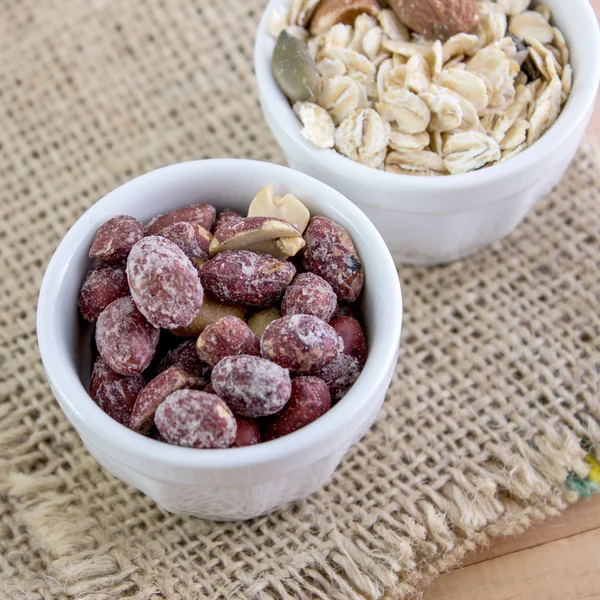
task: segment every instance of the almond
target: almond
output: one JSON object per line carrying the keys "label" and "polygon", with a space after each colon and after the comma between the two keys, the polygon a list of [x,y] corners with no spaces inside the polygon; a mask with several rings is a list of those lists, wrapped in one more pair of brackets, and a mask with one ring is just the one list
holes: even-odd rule
{"label": "almond", "polygon": [[389,0],[390,6],[397,15],[400,21],[414,31],[431,40],[439,39],[445,40],[454,35],[461,33],[470,33],[479,23],[480,17],[479,10],[476,0]]}
{"label": "almond", "polygon": [[339,23],[353,25],[356,18],[360,15],[365,13],[371,16],[376,16],[379,12],[382,9],[376,0],[321,0],[313,14],[310,24],[310,33],[315,36],[326,32]]}

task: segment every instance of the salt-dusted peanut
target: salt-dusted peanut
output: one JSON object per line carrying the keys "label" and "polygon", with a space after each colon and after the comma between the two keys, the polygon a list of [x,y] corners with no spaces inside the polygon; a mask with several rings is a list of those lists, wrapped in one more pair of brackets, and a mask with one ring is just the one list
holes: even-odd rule
{"label": "salt-dusted peanut", "polygon": [[125,215],[121,215],[112,218],[101,226],[98,230],[95,236],[89,252],[89,257],[108,264],[112,264],[120,262],[126,259],[133,245],[139,241],[144,235],[144,231],[143,224],[135,218]]}
{"label": "salt-dusted peanut", "polygon": [[316,374],[328,385],[331,399],[335,402],[340,400],[357,380],[364,366],[366,359],[366,345],[365,338],[360,325],[356,319],[350,316],[345,316],[332,321],[331,325],[342,341],[342,351],[328,364]]}
{"label": "salt-dusted peanut", "polygon": [[158,430],[168,443],[184,447],[201,448],[226,448],[232,445],[236,439],[237,427],[235,417],[225,403],[217,396],[200,391],[185,389],[171,393],[156,411],[155,419]]}
{"label": "salt-dusted peanut", "polygon": [[291,194],[287,194],[282,197],[275,196],[273,185],[269,185],[264,188],[255,196],[248,209],[248,217],[261,216],[278,218],[289,222],[296,226],[296,227],[302,235],[310,219],[310,213],[303,203]]}
{"label": "salt-dusted peanut", "polygon": [[278,260],[270,256],[242,250],[243,251],[227,251],[219,254],[214,258],[203,265],[200,271],[200,278],[205,289],[220,301],[258,307],[267,307],[276,303],[295,275],[296,269],[291,263]]}
{"label": "salt-dusted peanut", "polygon": [[187,222],[179,222],[164,229],[158,235],[171,241],[177,245],[191,261],[197,269],[203,264],[210,259],[209,251],[209,247],[213,237],[211,233],[199,224]]}
{"label": "salt-dusted peanut", "polygon": [[198,379],[176,366],[171,366],[151,380],[142,391],[137,398],[134,405],[129,424],[130,429],[143,434],[148,433],[154,424],[154,418],[156,411],[162,402],[172,393],[181,389],[202,387],[202,382]]}
{"label": "salt-dusted peanut", "polygon": [[147,435],[147,437],[160,442],[168,444],[169,443],[161,434],[156,426],[153,426],[151,430]]}
{"label": "salt-dusted peanut", "polygon": [[290,399],[281,411],[265,420],[263,427],[264,440],[269,441],[289,434],[309,424],[327,412],[331,406],[331,400],[328,387],[324,381],[316,377],[308,376],[299,376],[292,381],[292,391]]}
{"label": "salt-dusted peanut", "polygon": [[271,323],[266,329],[261,339],[261,356],[295,372],[308,374],[317,372],[337,356],[341,345],[336,332],[331,326],[313,315],[298,314],[284,317]]}
{"label": "salt-dusted peanut", "polygon": [[360,308],[355,304],[350,304],[343,302],[338,302],[337,308],[335,312],[330,321],[330,325],[333,320],[338,319],[342,317],[352,317],[357,318],[360,314]]}
{"label": "salt-dusted peanut", "polygon": [[192,322],[202,304],[203,298],[203,289],[196,269],[190,260],[176,244],[165,238],[157,236],[150,236],[142,239],[132,248],[127,261],[127,274],[132,296],[137,306],[150,323],[158,327],[170,329],[187,326]]}
{"label": "salt-dusted peanut", "polygon": [[200,360],[196,347],[196,340],[187,340],[176,347],[168,351],[166,355],[162,358],[157,367],[156,372],[157,375],[165,371],[170,367],[174,366],[198,379],[199,387],[208,384],[212,367],[208,364]]}
{"label": "salt-dusted peanut", "polygon": [[223,359],[213,369],[211,381],[216,394],[224,400],[235,414],[247,417],[261,417],[273,414],[282,409],[289,399],[291,394],[291,382],[288,370],[266,359],[254,356],[243,356],[230,356]]}
{"label": "salt-dusted peanut", "polygon": [[366,343],[363,331],[358,321],[350,315],[333,320],[330,324],[336,332],[343,342],[343,347],[342,352],[358,360],[362,367],[365,363],[366,359]]}
{"label": "salt-dusted peanut", "polygon": [[202,305],[193,320],[188,326],[171,330],[172,333],[180,337],[198,337],[208,325],[226,316],[235,316],[243,320],[248,309],[238,304],[224,303],[212,298],[209,294],[205,294]]}
{"label": "salt-dusted peanut", "polygon": [[95,335],[96,345],[101,356],[110,368],[121,375],[131,375],[140,373],[148,367],[155,353],[160,334],[159,330],[149,323],[137,307],[130,296],[120,298],[112,302],[98,317]]}
{"label": "salt-dusted peanut", "polygon": [[218,214],[215,220],[213,227],[213,234],[221,227],[227,224],[233,223],[242,219],[244,217],[237,212],[230,209],[226,209]]}
{"label": "salt-dusted peanut", "polygon": [[79,297],[79,306],[81,314],[87,321],[95,322],[102,311],[111,303],[118,298],[128,296],[130,292],[124,265],[102,265],[89,271],[86,276],[81,287]]}
{"label": "salt-dusted peanut", "polygon": [[144,378],[140,375],[125,376],[118,374],[111,369],[100,356],[95,362],[90,382],[89,393],[93,401],[107,414],[121,424],[128,427],[132,410],[137,397],[145,385]]}
{"label": "salt-dusted peanut", "polygon": [[359,360],[342,352],[336,356],[333,360],[317,373],[317,376],[323,380],[328,386],[332,402],[337,402],[346,394],[349,389],[357,380],[362,370],[362,366]]}
{"label": "salt-dusted peanut", "polygon": [[211,204],[199,204],[186,207],[156,216],[150,221],[146,227],[146,235],[155,235],[169,226],[182,221],[187,222],[197,223],[206,229],[210,231],[215,220],[216,210]]}
{"label": "salt-dusted peanut", "polygon": [[277,307],[270,307],[270,308],[254,313],[248,320],[248,325],[258,338],[261,338],[267,326],[273,321],[282,317],[281,313]]}
{"label": "salt-dusted peanut", "polygon": [[305,314],[312,315],[326,322],[330,320],[337,307],[337,297],[330,284],[314,273],[300,273],[292,282],[285,292],[282,300],[281,311],[283,315]]}
{"label": "salt-dusted peanut", "polygon": [[236,416],[237,432],[235,440],[232,447],[243,447],[257,444],[261,442],[261,438],[260,427],[257,421],[254,419]]}
{"label": "salt-dusted peanut", "polygon": [[213,366],[226,356],[243,355],[260,356],[260,343],[258,338],[244,321],[234,316],[226,316],[207,326],[198,338],[196,345],[197,352],[201,360]]}
{"label": "salt-dusted peanut", "polygon": [[248,217],[236,222],[221,226],[216,232],[209,248],[210,255],[214,256],[219,253],[230,250],[246,250],[263,254],[269,254],[277,258],[284,259],[294,255],[304,246],[304,241],[295,225],[282,219],[260,216],[262,217]]}
{"label": "salt-dusted peanut", "polygon": [[344,228],[328,218],[322,217],[312,217],[304,236],[306,244],[303,256],[303,265],[305,269],[320,276],[331,285],[339,300],[353,302],[357,299],[362,289],[364,278],[364,270],[351,238]]}

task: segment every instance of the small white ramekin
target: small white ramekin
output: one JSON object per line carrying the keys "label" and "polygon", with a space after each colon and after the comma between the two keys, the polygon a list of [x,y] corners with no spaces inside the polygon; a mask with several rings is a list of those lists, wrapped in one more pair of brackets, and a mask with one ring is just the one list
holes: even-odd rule
{"label": "small white ramekin", "polygon": [[[247,519],[272,511],[289,501],[305,497],[324,485],[348,449],[369,429],[383,401],[393,373],[399,349],[402,315],[402,297],[395,264],[382,238],[364,214],[338,192],[311,177],[277,165],[246,160],[220,159],[182,163],[156,170],[128,182],[102,198],[75,223],[56,250],[45,273],[38,302],[37,325],[40,353],[52,391],[91,454],[111,473],[148,495],[168,511],[219,520]],[[330,217],[348,230],[364,263],[366,278],[362,301],[369,356],[361,376],[343,400],[317,421],[285,437],[252,447],[217,450],[201,450],[170,446],[139,435],[114,421],[98,408],[86,392],[92,364],[89,351],[91,328],[81,321],[77,307],[78,293],[83,277],[92,264],[87,255],[96,229],[113,215],[129,214],[145,222],[156,214],[194,203],[209,202],[219,209],[246,210],[256,191],[273,182],[277,194],[292,193],[305,202],[312,214]]]}
{"label": "small white ramekin", "polygon": [[267,18],[273,8],[288,4],[290,0],[270,0],[258,28],[255,49],[255,70],[262,110],[272,133],[281,147],[291,167],[315,177],[337,189],[362,209],[379,230],[397,261],[416,264],[435,264],[451,262],[469,255],[511,233],[519,224],[536,201],[550,191],[562,177],[576,152],[591,116],[600,79],[600,36],[597,20],[588,0],[545,0],[570,47],[574,79],[571,96],[560,117],[550,130],[531,148],[504,163],[467,174],[441,177],[405,176],[372,169],[350,160],[332,150],[321,150],[300,136],[301,127],[287,100],[277,87],[270,66],[274,42],[268,31]]}

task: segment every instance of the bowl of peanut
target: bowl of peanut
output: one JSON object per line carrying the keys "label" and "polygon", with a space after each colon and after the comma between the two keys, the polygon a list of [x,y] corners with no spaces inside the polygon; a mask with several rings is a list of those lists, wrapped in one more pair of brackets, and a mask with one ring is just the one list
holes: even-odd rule
{"label": "bowl of peanut", "polygon": [[277,165],[246,160],[220,159],[177,164],[154,171],[128,182],[102,198],[77,221],[59,245],[46,271],[39,296],[37,321],[40,353],[52,391],[91,454],[112,474],[142,491],[168,511],[219,520],[252,519],[310,494],[324,485],[348,449],[370,428],[384,399],[398,356],[402,316],[402,299],[396,268],[383,239],[363,213],[339,193],[311,177]]}
{"label": "bowl of peanut", "polygon": [[591,116],[600,79],[600,36],[597,21],[588,0],[546,0],[422,0],[270,0],[259,26],[255,46],[255,69],[263,114],[291,167],[316,177],[340,191],[363,210],[380,231],[396,261],[418,264],[443,264],[465,257],[513,232],[537,200],[554,187],[571,162]]}

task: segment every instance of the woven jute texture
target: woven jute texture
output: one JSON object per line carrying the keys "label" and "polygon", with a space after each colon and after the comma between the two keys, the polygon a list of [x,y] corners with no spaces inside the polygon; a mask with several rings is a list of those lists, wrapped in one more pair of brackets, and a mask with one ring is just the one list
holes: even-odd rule
{"label": "woven jute texture", "polygon": [[585,146],[563,182],[510,238],[467,260],[442,268],[400,268],[406,308],[402,352],[384,408],[369,434],[350,451],[325,490],[272,515],[245,523],[221,524],[167,514],[140,493],[107,474],[87,453],[46,386],[36,346],[34,307],[44,267],[67,228],[100,196],[135,175],[172,162],[203,157],[237,156],[276,161],[283,160],[260,115],[251,68],[251,44],[262,4],[255,0],[158,0],[116,1],[1,0],[0,5],[0,233],[1,255],[0,316],[1,355],[0,360],[0,598],[5,599],[230,599],[309,600],[400,599],[418,591],[438,573],[460,562],[464,553],[494,536],[517,533],[564,508],[577,497],[564,483],[569,474],[588,475],[580,438],[600,442],[598,383],[600,352],[600,185],[597,155]]}

